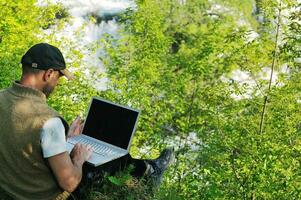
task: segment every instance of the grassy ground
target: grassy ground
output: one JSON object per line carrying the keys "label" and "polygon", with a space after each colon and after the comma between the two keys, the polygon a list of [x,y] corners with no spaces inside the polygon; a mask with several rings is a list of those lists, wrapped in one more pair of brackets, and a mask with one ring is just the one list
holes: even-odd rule
{"label": "grassy ground", "polygon": [[[150,180],[143,179],[138,179],[130,175],[131,169],[129,168],[124,171],[116,174],[117,175],[112,176],[105,174],[102,179],[98,181],[94,181],[92,185],[88,185],[87,187],[82,189],[82,195],[79,200],[138,200],[155,200],[153,199],[162,200],[173,200],[182,199],[177,197],[176,192],[170,191],[165,186],[154,187]],[[11,200],[11,198],[5,194],[5,192],[0,189],[0,200]],[[72,195],[70,199],[78,200],[79,199]]]}

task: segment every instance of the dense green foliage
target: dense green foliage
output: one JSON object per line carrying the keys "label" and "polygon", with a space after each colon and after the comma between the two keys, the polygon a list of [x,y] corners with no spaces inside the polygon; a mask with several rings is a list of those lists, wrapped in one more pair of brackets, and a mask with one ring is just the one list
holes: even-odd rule
{"label": "dense green foliage", "polygon": [[12,79],[17,79],[20,75],[20,69],[19,65],[20,63],[21,57],[29,47],[38,42],[44,41],[45,38],[40,38],[41,30],[55,23],[55,14],[60,12],[63,10],[58,6],[54,5],[50,5],[47,7],[40,7],[34,6],[36,0],[22,1],[9,1],[1,0],[0,3],[1,12],[0,13],[0,64],[1,68],[0,83],[0,88],[10,85]]}
{"label": "dense green foliage", "polygon": [[[119,20],[122,27],[119,40],[115,40],[108,36],[96,45],[103,46],[107,53],[100,58],[104,63],[109,80],[107,91],[97,91],[92,85],[102,74],[95,74],[89,79],[85,78],[81,72],[81,53],[73,50],[71,42],[67,40],[57,41],[54,35],[46,36],[42,34],[42,28],[64,22],[55,19],[55,13],[64,11],[60,6],[34,7],[28,16],[27,8],[35,2],[31,1],[19,3],[13,2],[9,3],[0,0],[1,11],[0,16],[0,88],[4,88],[19,76],[18,62],[25,49],[33,43],[47,39],[63,46],[69,46],[69,55],[78,79],[72,83],[64,81],[48,102],[70,121],[79,113],[83,114],[91,97],[96,95],[141,109],[142,113],[131,153],[135,156],[147,158],[154,157],[166,146],[175,146],[178,160],[167,172],[161,187],[156,191],[149,190],[148,185],[129,177],[127,173],[112,177],[107,177],[101,187],[95,186],[86,199],[301,199],[300,189],[301,156],[301,80],[300,64],[295,59],[301,57],[301,4],[293,0],[254,0],[207,1],[203,0],[145,0],[137,1],[137,9],[125,12]],[[269,86],[271,68],[274,69],[271,84]],[[235,78],[235,73],[241,73],[239,79]]]}

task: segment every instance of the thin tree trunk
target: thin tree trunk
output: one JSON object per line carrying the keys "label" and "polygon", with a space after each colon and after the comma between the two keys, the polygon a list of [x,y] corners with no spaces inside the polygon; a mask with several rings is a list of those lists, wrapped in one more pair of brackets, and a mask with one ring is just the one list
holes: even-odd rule
{"label": "thin tree trunk", "polygon": [[274,50],[273,57],[269,82],[268,89],[267,93],[264,99],[263,109],[262,110],[260,124],[260,128],[259,133],[262,134],[263,132],[265,116],[270,93],[274,70],[277,57],[278,43],[279,37],[280,23],[281,7],[281,1],[278,10],[277,22],[276,35]]}

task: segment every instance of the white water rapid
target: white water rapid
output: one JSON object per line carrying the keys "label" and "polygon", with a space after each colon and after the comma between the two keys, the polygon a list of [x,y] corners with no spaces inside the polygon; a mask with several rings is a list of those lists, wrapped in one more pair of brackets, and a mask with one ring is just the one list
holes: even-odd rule
{"label": "white water rapid", "polygon": [[[102,48],[98,48],[95,53],[88,49],[92,49],[94,43],[102,38],[104,34],[108,34],[114,38],[118,38],[118,32],[119,26],[115,17],[119,14],[123,12],[128,8],[135,8],[135,4],[133,0],[50,0],[50,2],[56,4],[61,3],[72,17],[69,24],[60,31],[56,33],[56,38],[69,38],[67,39],[73,42],[84,55],[83,61],[87,67],[95,67],[99,72],[105,73],[105,69],[98,56],[104,53]],[[96,88],[102,90],[106,89],[106,78],[103,78],[96,82]],[[39,0],[37,4],[41,6],[47,5],[47,1],[43,0]],[[53,28],[51,27],[44,32],[46,33],[53,33]],[[92,16],[95,20],[94,21],[90,19]],[[85,74],[88,76],[88,69]]]}

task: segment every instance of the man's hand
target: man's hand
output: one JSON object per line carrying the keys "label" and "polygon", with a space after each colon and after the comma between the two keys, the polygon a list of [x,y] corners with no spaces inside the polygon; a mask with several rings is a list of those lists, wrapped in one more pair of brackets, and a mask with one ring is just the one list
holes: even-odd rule
{"label": "man's hand", "polygon": [[76,144],[75,144],[73,149],[72,150],[70,154],[70,156],[74,164],[79,165],[83,165],[84,162],[88,160],[91,156],[93,151],[91,145],[86,145],[78,143]]}
{"label": "man's hand", "polygon": [[83,124],[79,115],[72,123],[69,129],[67,136],[67,138],[69,138],[73,136],[79,135],[81,133],[83,126]]}
{"label": "man's hand", "polygon": [[69,192],[73,192],[76,188],[80,182],[82,177],[82,167],[84,162],[88,160],[91,156],[92,152],[92,150],[91,146],[87,145],[79,144],[79,143],[74,146],[74,147],[71,153],[71,160],[68,152],[64,152],[62,153],[48,158],[49,163],[52,170],[59,184],[62,189]]}

